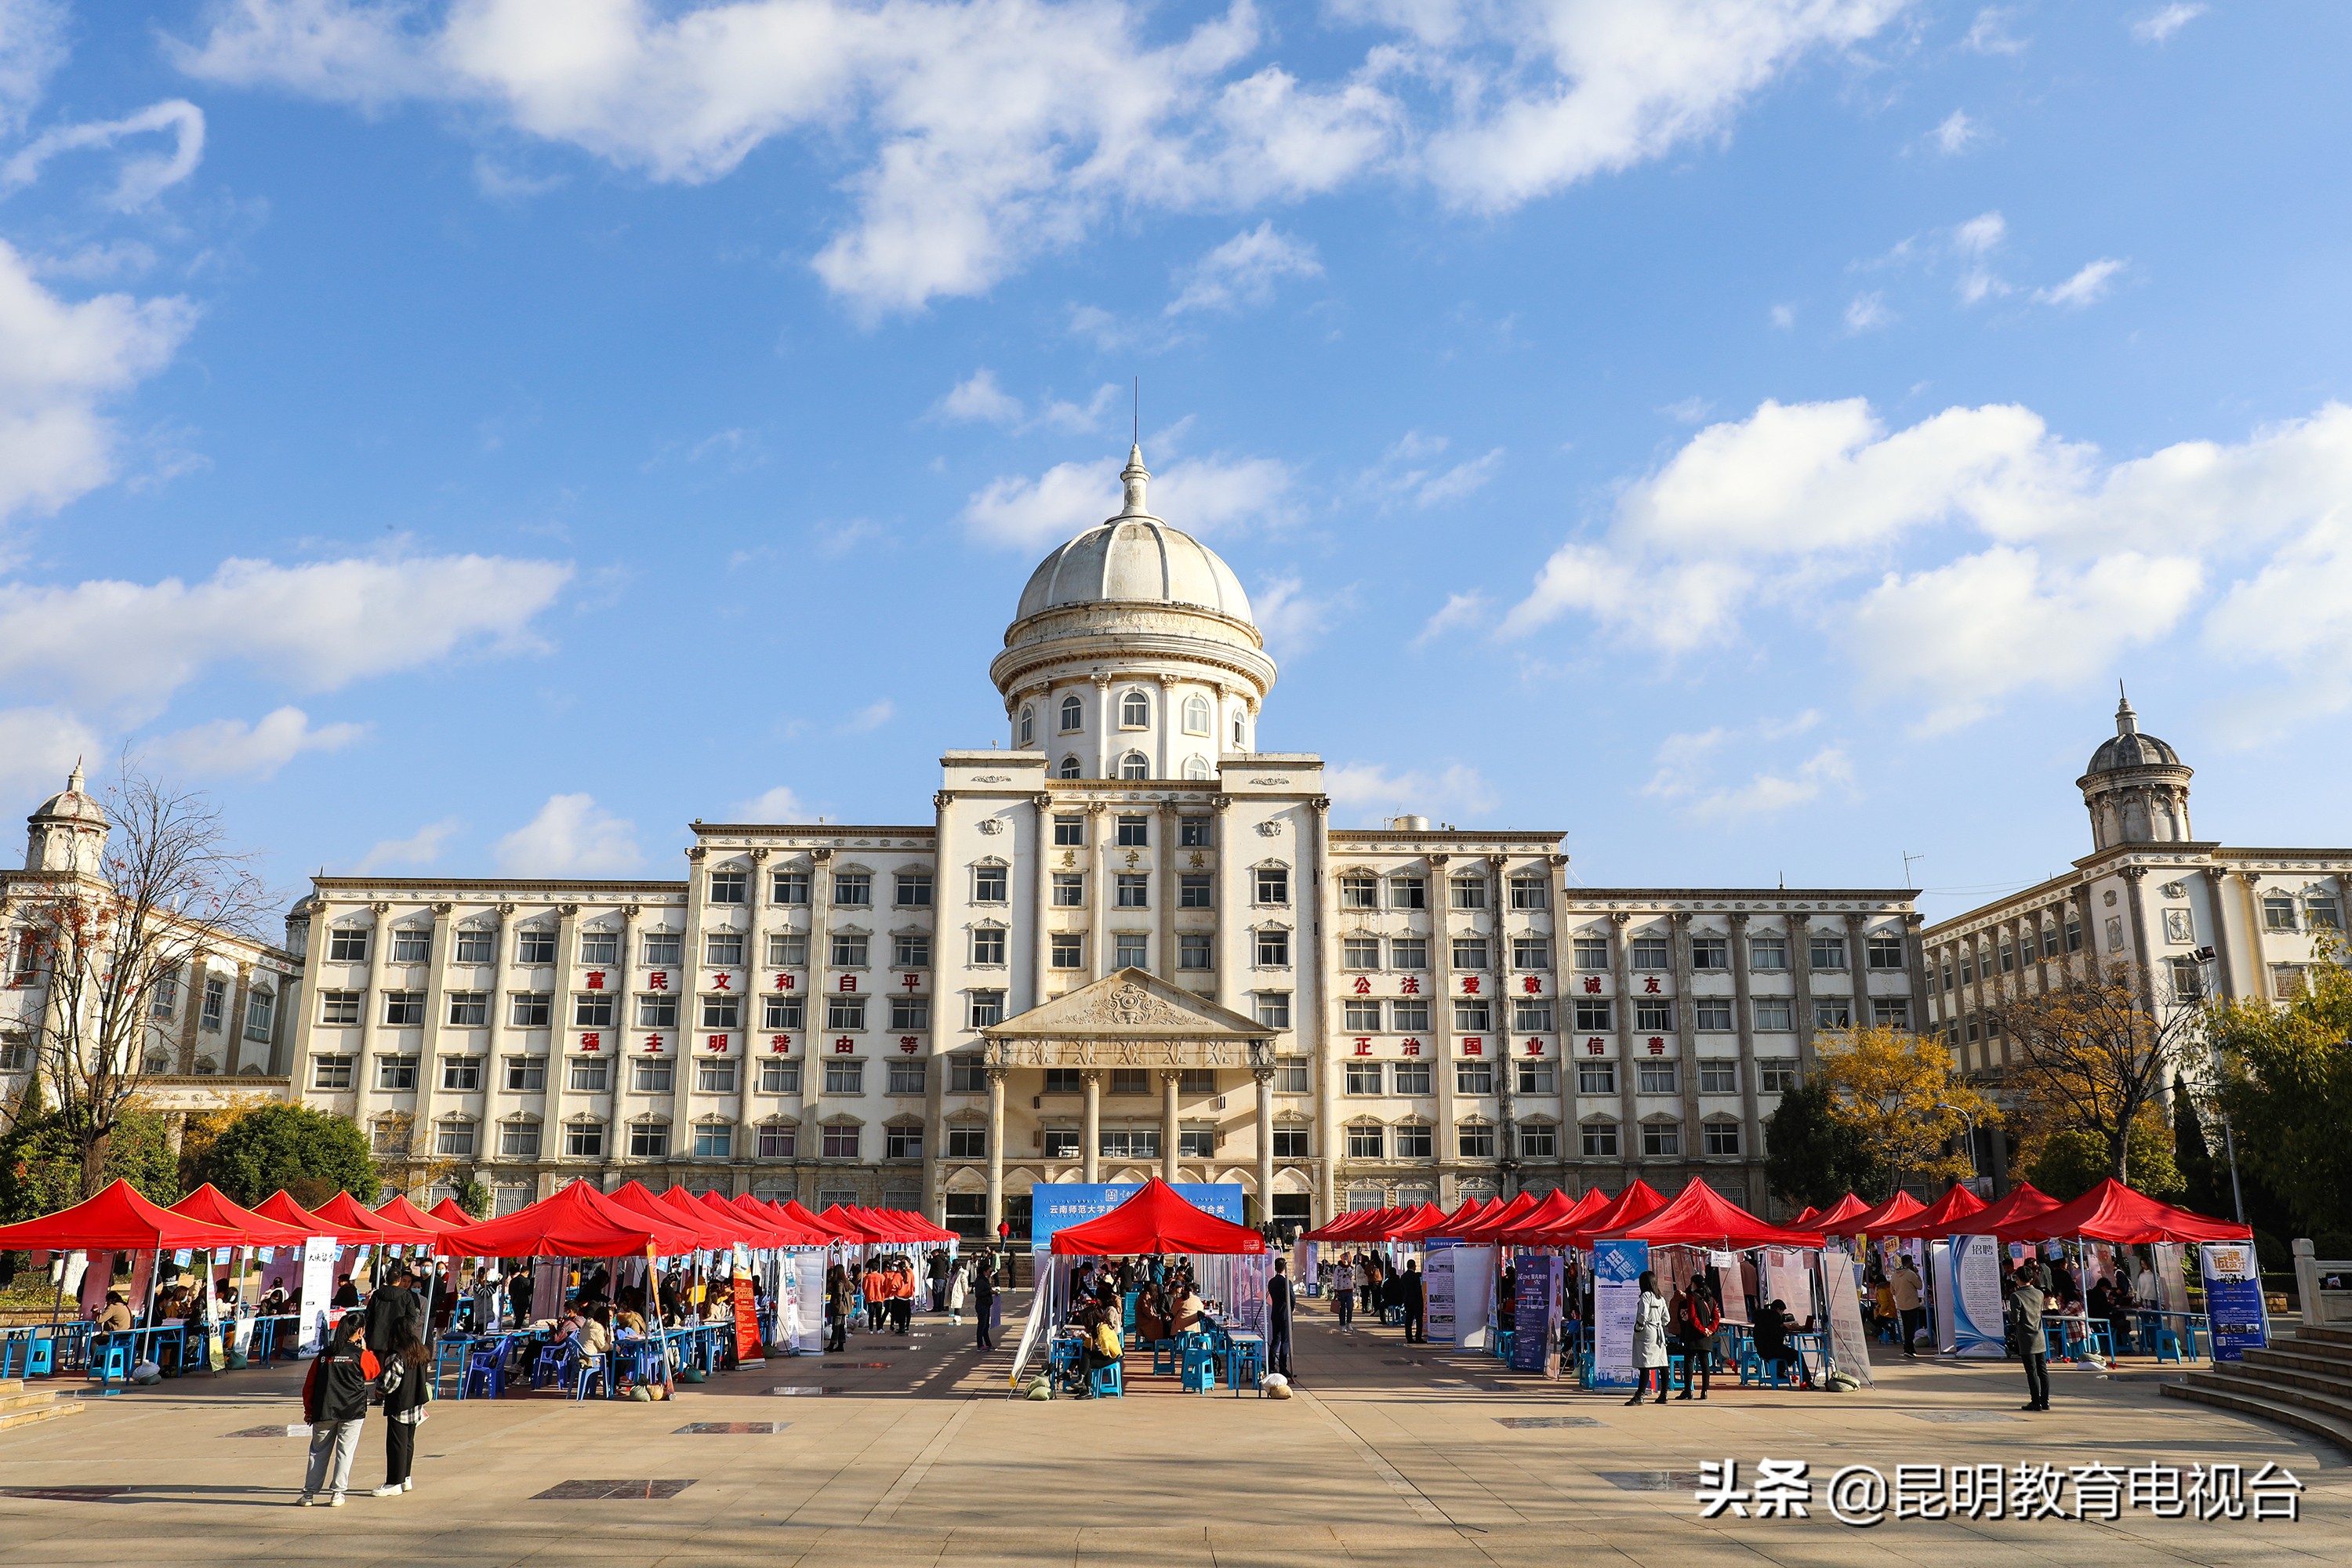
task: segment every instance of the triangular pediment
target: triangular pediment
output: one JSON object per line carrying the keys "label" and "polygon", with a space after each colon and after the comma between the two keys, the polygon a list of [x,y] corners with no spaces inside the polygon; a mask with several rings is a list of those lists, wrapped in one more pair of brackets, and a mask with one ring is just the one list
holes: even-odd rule
{"label": "triangular pediment", "polygon": [[1127,967],[982,1031],[990,1039],[1207,1038],[1269,1039],[1275,1030],[1135,967]]}

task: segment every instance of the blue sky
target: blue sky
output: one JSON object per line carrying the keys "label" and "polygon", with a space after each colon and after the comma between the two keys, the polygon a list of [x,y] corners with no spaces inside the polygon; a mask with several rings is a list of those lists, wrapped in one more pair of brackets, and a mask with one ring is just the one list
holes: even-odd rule
{"label": "blue sky", "polygon": [[311,870],[673,874],[687,820],[756,814],[927,822],[939,752],[1004,733],[985,667],[1034,560],[1114,505],[1135,376],[1157,510],[1225,552],[1252,593],[1283,671],[1259,742],[1327,755],[1342,822],[1415,809],[1451,822],[1559,827],[1589,884],[1901,886],[1907,850],[1936,914],[2054,871],[2088,846],[2073,778],[2110,722],[2116,681],[2196,766],[2199,831],[2242,844],[2341,843],[2352,683],[2352,207],[2343,188],[2352,13],[2323,4],[1939,5],[1922,0],[1328,0],[1318,7],[957,3],[254,0],[151,7],[0,1],[0,805],[29,810],[77,754],[118,752],[215,792],[289,889]]}

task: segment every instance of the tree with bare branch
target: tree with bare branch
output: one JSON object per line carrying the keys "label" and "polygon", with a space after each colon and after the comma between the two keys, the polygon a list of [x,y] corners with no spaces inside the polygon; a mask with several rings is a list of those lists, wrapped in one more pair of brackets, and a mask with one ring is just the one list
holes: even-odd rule
{"label": "tree with bare branch", "polygon": [[101,801],[107,839],[94,864],[54,879],[48,892],[21,904],[26,937],[18,965],[37,993],[23,1015],[27,1038],[80,1155],[82,1196],[92,1196],[103,1186],[109,1143],[146,1088],[148,1048],[159,998],[198,973],[206,955],[254,942],[272,902],[253,853],[235,847],[220,813],[208,797],[150,777],[127,755]]}
{"label": "tree with bare branch", "polygon": [[2006,1086],[2024,1102],[2026,1121],[2046,1131],[2088,1133],[2105,1152],[2105,1174],[2128,1183],[2135,1128],[2147,1125],[2167,1083],[2198,1037],[2202,1014],[2193,1005],[2168,1006],[2168,988],[2159,991],[2141,966],[2127,961],[2113,960],[2076,971],[2048,991],[2033,994],[2013,984],[1988,1011],[2010,1046]]}

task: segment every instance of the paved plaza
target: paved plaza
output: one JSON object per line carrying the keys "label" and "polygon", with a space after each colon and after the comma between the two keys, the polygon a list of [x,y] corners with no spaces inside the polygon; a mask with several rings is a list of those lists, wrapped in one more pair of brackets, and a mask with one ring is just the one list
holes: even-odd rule
{"label": "paved plaza", "polygon": [[[1879,1387],[1845,1395],[1718,1387],[1710,1402],[1642,1407],[1501,1372],[1490,1359],[1403,1345],[1394,1329],[1341,1333],[1313,1314],[1300,1323],[1297,1399],[1181,1395],[1170,1379],[1136,1376],[1124,1401],[1013,1403],[1002,1394],[1010,1354],[979,1355],[964,1331],[925,1320],[912,1340],[858,1334],[845,1355],[787,1359],[716,1378],[664,1406],[537,1397],[436,1404],[420,1438],[416,1491],[380,1501],[363,1494],[382,1475],[383,1422],[371,1419],[351,1501],[338,1510],[295,1509],[307,1441],[282,1429],[299,1418],[298,1368],[180,1380],[95,1401],[79,1418],[0,1434],[0,1561],[10,1567],[154,1560],[285,1564],[808,1564],[832,1568],[1093,1563],[1216,1568],[1316,1563],[1558,1564],[1598,1560],[1650,1563],[2339,1563],[2352,1559],[2352,1465],[2316,1438],[2159,1395],[2156,1372],[2054,1372],[2057,1408],[2046,1417],[2021,1415],[2021,1379],[2006,1363],[1969,1369],[1905,1364],[1882,1347]],[[2164,1520],[2126,1506],[2118,1519],[1895,1520],[1859,1529],[1832,1518],[1824,1484],[1841,1467],[1917,1465],[2000,1467],[2011,1504],[2019,1466],[2070,1468],[2236,1466],[2248,1482],[2273,1463],[2304,1482],[2299,1521]],[[1742,1488],[1761,1458],[1808,1460],[1815,1482],[1811,1518],[1701,1520],[1692,1494],[1703,1461],[1738,1459]]]}

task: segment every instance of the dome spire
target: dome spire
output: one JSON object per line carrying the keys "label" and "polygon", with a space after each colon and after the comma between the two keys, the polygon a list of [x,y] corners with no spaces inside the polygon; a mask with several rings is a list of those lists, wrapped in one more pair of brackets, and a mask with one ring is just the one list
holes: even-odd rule
{"label": "dome spire", "polygon": [[1127,466],[1121,472],[1125,496],[1121,517],[1149,516],[1146,497],[1146,486],[1150,476],[1143,462],[1139,441],[1132,445]]}
{"label": "dome spire", "polygon": [[73,793],[84,793],[86,781],[81,758],[78,757],[75,764],[70,772],[67,784],[68,791]]}
{"label": "dome spire", "polygon": [[2124,683],[2118,679],[2119,702],[2116,716],[2116,730],[2119,736],[2137,734],[2137,716],[2124,689]]}

